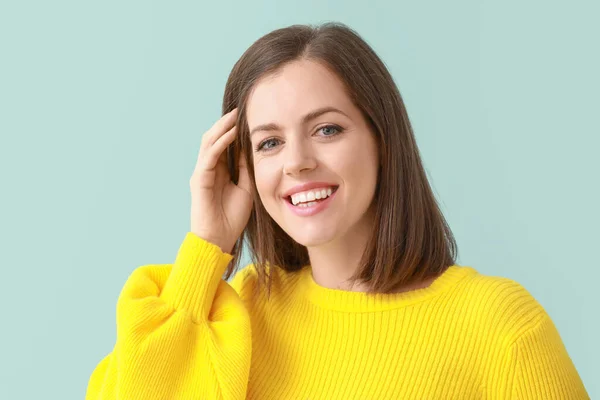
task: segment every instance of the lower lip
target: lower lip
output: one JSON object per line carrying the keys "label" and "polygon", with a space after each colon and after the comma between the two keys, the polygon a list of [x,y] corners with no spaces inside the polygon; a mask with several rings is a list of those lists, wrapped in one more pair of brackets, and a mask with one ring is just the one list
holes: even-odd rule
{"label": "lower lip", "polygon": [[311,216],[316,214],[322,211],[327,207],[328,207],[332,200],[336,196],[337,190],[324,200],[319,202],[312,206],[306,207],[295,206],[286,199],[284,201],[292,212],[297,215],[303,217]]}

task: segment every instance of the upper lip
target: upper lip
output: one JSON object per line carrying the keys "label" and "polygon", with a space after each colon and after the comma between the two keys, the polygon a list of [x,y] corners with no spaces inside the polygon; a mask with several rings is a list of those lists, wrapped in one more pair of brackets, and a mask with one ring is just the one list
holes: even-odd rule
{"label": "upper lip", "polygon": [[293,187],[287,191],[281,197],[286,198],[294,194],[312,189],[318,188],[337,187],[338,185],[332,183],[322,182],[310,182],[302,184]]}

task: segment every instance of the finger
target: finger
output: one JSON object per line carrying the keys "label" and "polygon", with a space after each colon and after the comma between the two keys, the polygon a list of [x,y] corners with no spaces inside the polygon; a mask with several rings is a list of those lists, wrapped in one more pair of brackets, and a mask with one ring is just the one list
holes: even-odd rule
{"label": "finger", "polygon": [[213,145],[224,133],[228,132],[231,127],[234,126],[237,120],[238,109],[236,107],[235,109],[221,117],[203,136],[203,142],[209,147]]}
{"label": "finger", "polygon": [[210,170],[215,168],[219,159],[223,154],[228,145],[235,139],[237,131],[237,126],[234,126],[218,139],[212,146],[204,148],[199,154],[196,170]]}
{"label": "finger", "polygon": [[226,150],[231,143],[233,143],[236,138],[238,131],[237,124],[228,131],[217,140],[212,146],[211,151],[217,153],[220,157],[221,155],[226,159]]}

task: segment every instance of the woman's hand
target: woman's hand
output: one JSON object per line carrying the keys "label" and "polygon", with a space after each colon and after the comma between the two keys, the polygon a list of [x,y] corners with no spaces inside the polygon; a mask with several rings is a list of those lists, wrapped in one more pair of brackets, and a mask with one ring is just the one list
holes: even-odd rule
{"label": "woman's hand", "polygon": [[236,121],[238,112],[236,108],[219,119],[203,136],[196,166],[190,180],[191,198],[191,232],[204,239],[219,246],[223,252],[231,253],[236,242],[248,222],[253,204],[251,192],[250,179],[244,157],[240,153],[239,164],[239,180],[237,185],[232,182],[228,169],[227,159],[225,149],[235,140],[237,133]]}

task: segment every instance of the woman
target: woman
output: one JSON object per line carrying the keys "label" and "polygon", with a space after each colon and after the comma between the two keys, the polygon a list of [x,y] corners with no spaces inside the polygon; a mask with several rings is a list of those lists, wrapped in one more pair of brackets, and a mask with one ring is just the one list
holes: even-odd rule
{"label": "woman", "polygon": [[[404,104],[390,74],[372,49],[352,30],[341,24],[330,23],[315,27],[297,25],[271,32],[254,43],[234,66],[226,86],[222,117],[204,136],[190,184],[192,197],[191,225],[173,265],[148,265],[137,268],[126,282],[117,304],[117,342],[113,351],[98,364],[90,379],[86,399],[513,399],[583,399],[589,397],[549,315],[527,290],[510,279],[480,275],[474,268],[456,265],[456,244],[428,184]],[[227,282],[237,268],[243,240],[247,240],[254,260]]]}

